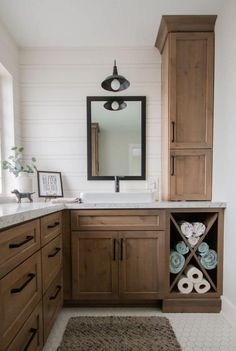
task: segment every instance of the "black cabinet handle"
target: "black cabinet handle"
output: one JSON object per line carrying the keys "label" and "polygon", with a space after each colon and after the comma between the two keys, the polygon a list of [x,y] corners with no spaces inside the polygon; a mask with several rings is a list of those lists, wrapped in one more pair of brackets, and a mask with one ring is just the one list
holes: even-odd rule
{"label": "black cabinet handle", "polygon": [[54,228],[60,224],[60,222],[55,222],[55,223],[47,226],[48,229],[50,229]]}
{"label": "black cabinet handle", "polygon": [[28,276],[27,280],[18,288],[15,288],[11,289],[11,294],[13,294],[21,292],[31,281],[32,280],[34,279],[36,275],[33,273],[29,273]]}
{"label": "black cabinet handle", "polygon": [[56,256],[61,250],[61,248],[57,248],[59,247],[55,248],[55,251],[52,253],[48,255],[48,259],[49,258]]}
{"label": "black cabinet handle", "polygon": [[37,329],[35,328],[31,328],[29,332],[31,333],[30,339],[28,341],[24,349],[24,351],[27,351],[29,347],[37,332]]}
{"label": "black cabinet handle", "polygon": [[175,142],[175,122],[173,121],[171,122],[172,126],[172,140],[171,141],[172,143]]}
{"label": "black cabinet handle", "polygon": [[115,262],[116,258],[116,239],[114,239],[113,242],[113,259]]}
{"label": "black cabinet handle", "polygon": [[9,244],[9,248],[11,249],[12,248],[18,248],[30,241],[34,239],[34,236],[28,235],[27,235],[25,239],[21,242],[17,243],[13,243]]}
{"label": "black cabinet handle", "polygon": [[122,262],[123,258],[123,241],[124,241],[122,237],[121,242],[121,246],[120,251],[121,249],[120,254],[120,259]]}
{"label": "black cabinet handle", "polygon": [[171,156],[171,176],[174,176],[175,174],[175,156]]}
{"label": "black cabinet handle", "polygon": [[59,285],[57,285],[56,289],[57,287],[57,289],[55,294],[49,298],[49,300],[53,300],[56,299],[56,298],[58,295],[62,287]]}

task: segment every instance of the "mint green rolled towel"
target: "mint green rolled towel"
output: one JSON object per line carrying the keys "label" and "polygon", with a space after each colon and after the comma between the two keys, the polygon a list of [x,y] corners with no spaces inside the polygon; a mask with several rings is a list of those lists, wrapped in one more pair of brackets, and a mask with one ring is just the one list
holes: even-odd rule
{"label": "mint green rolled towel", "polygon": [[202,242],[198,247],[197,251],[200,256],[203,256],[208,253],[209,249],[209,245],[205,242]]}
{"label": "mint green rolled towel", "polygon": [[179,273],[182,269],[184,265],[185,261],[185,260],[184,256],[176,251],[172,250],[171,250],[170,254],[169,263],[170,272],[174,274],[175,274]]}
{"label": "mint green rolled towel", "polygon": [[187,254],[189,252],[189,248],[185,243],[184,241],[180,241],[176,244],[175,248],[177,252],[183,255]]}
{"label": "mint green rolled towel", "polygon": [[204,268],[208,270],[212,270],[212,269],[216,268],[217,264],[217,254],[215,250],[210,249],[205,255],[201,256],[200,261]]}

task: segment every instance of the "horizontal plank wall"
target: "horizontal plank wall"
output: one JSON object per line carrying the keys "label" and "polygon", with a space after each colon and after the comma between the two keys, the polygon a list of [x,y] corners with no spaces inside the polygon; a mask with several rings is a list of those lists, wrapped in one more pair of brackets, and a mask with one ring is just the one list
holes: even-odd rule
{"label": "horizontal plank wall", "polygon": [[[80,191],[97,189],[99,182],[87,181],[86,121],[86,96],[93,95],[113,95],[100,87],[101,82],[104,78],[112,73],[113,61],[116,57],[119,72],[130,80],[130,88],[118,95],[147,95],[147,178],[155,181],[160,178],[161,169],[160,148],[161,72],[161,64],[160,55],[156,48],[129,48],[59,49],[21,49],[20,58],[21,113],[22,139],[28,158],[33,154],[37,159],[38,169],[59,171],[63,173],[65,196],[74,196]],[[121,189],[146,189],[146,181],[138,182],[137,181],[121,182]],[[113,182],[103,182],[99,183],[102,190],[113,190]]]}

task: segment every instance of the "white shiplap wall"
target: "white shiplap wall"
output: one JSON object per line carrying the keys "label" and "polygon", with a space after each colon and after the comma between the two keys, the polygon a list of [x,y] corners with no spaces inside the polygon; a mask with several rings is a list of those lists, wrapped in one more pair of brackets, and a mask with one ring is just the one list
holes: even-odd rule
{"label": "white shiplap wall", "polygon": [[[86,96],[93,95],[97,96],[106,95],[114,95],[100,88],[101,81],[112,72],[114,58],[117,58],[118,71],[130,80],[132,86],[124,92],[119,93],[119,95],[145,95],[147,99],[147,179],[159,182],[161,170],[160,148],[161,98],[161,58],[156,48],[89,48],[81,49],[21,49],[20,54],[21,115],[22,141],[28,157],[34,155],[37,159],[38,168],[42,170],[62,171],[65,196],[76,196],[79,191],[108,191],[113,189],[113,182],[87,181],[86,121]],[[148,183],[144,181],[121,182],[121,189],[145,189]]]}

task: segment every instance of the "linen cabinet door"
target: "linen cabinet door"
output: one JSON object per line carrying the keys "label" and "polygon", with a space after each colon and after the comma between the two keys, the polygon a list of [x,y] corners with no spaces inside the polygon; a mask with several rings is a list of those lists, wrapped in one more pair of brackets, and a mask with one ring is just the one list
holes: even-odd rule
{"label": "linen cabinet door", "polygon": [[121,298],[126,299],[131,299],[135,300],[146,299],[153,300],[162,298],[164,289],[165,279],[164,264],[165,246],[164,231],[124,231],[119,234],[120,251],[119,264],[119,293]]}
{"label": "linen cabinet door", "polygon": [[72,295],[73,299],[91,300],[104,299],[112,299],[117,298],[118,294],[118,251],[117,232],[109,231],[86,231],[82,232],[72,232]]}
{"label": "linen cabinet door", "polygon": [[170,156],[170,200],[211,200],[212,167],[212,151],[208,149],[203,150],[199,149],[200,150],[181,150],[171,151]]}
{"label": "linen cabinet door", "polygon": [[169,49],[169,122],[169,139],[170,148],[212,148],[213,112],[213,85],[214,63],[214,33],[210,32],[190,32],[188,33],[170,33],[168,37]]}

